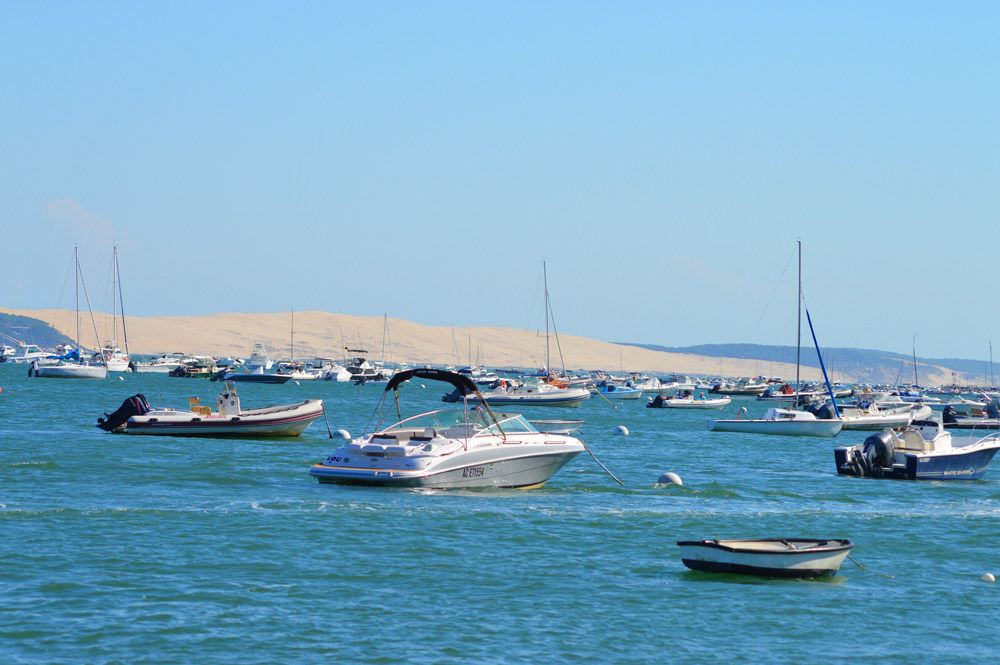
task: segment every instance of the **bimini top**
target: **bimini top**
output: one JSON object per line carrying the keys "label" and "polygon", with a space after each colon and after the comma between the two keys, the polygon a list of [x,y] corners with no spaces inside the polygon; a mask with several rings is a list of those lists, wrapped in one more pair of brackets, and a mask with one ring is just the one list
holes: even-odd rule
{"label": "bimini top", "polygon": [[430,368],[418,368],[395,373],[386,386],[385,391],[388,392],[395,389],[402,383],[414,377],[445,382],[449,383],[459,390],[460,394],[464,396],[477,393],[478,388],[469,376],[449,371]]}

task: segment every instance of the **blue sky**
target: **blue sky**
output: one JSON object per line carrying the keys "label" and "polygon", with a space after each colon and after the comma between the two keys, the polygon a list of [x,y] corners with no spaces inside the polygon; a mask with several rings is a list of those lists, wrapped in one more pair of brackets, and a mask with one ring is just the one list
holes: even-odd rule
{"label": "blue sky", "polygon": [[926,357],[986,358],[998,321],[994,300],[1000,209],[997,3],[467,3],[24,3],[0,2],[0,218],[6,247],[0,267],[0,305],[24,310],[69,306],[66,273],[77,242],[94,301],[105,302],[112,241],[119,243],[127,313],[140,316],[317,310],[407,319],[428,325],[542,327],[540,277],[544,258],[559,331],[607,340],[676,345],[723,342],[794,343],[794,265],[780,278],[799,238],[803,241],[804,289],[822,345],[911,351]]}

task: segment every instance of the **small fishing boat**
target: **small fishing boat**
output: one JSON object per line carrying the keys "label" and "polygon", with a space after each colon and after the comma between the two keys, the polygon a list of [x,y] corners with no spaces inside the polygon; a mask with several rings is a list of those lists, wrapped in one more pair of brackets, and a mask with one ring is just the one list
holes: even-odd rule
{"label": "small fishing boat", "polygon": [[844,426],[844,420],[819,418],[811,412],[774,408],[769,408],[761,419],[738,419],[726,420],[706,419],[707,430],[717,432],[730,432],[796,436],[836,437]]}
{"label": "small fishing boat", "polygon": [[695,398],[692,394],[682,396],[666,397],[663,395],[657,395],[653,400],[646,404],[646,408],[673,408],[696,409],[711,409],[720,410],[731,403],[732,399],[729,397],[707,398],[701,397]]}
{"label": "small fishing boat", "polygon": [[215,437],[287,437],[298,436],[323,414],[323,400],[307,400],[303,402],[243,410],[234,384],[228,381],[216,401],[216,412],[207,406],[201,406],[198,398],[189,398],[189,410],[150,407],[144,396],[139,394],[127,399],[118,410],[98,419],[97,427],[115,433],[142,435]]}
{"label": "small fishing boat", "polygon": [[954,437],[941,423],[934,421],[914,421],[911,426],[902,428],[898,432],[888,428],[878,433],[868,436],[862,444],[836,448],[834,452],[838,475],[911,480],[975,480],[985,476],[992,459],[1000,448],[1000,432],[981,437]]}
{"label": "small fishing boat", "polygon": [[[843,430],[858,430],[879,431],[885,428],[895,428],[909,425],[914,419],[914,409],[918,405],[911,405],[894,408],[882,409],[874,402],[866,400],[860,400],[856,407],[841,407],[841,417],[844,422]],[[930,415],[929,409],[920,415]]]}
{"label": "small fishing boat", "polygon": [[[561,468],[585,449],[582,442],[570,436],[539,432],[519,414],[494,412],[487,403],[473,408],[466,399],[460,409],[434,411],[403,419],[399,409],[398,386],[405,380],[416,378],[450,383],[464,396],[477,394],[480,390],[469,376],[443,370],[421,368],[398,372],[389,382],[376,409],[377,429],[394,404],[401,421],[344,444],[309,471],[319,482],[329,484],[404,487],[457,488],[483,487],[536,488],[544,484]],[[395,399],[387,399],[391,391]]]}
{"label": "small fishing boat", "polygon": [[826,540],[789,538],[785,539],[726,540],[679,541],[682,561],[688,568],[702,572],[736,574],[790,578],[812,578],[835,575],[853,547],[851,540],[835,539]]}

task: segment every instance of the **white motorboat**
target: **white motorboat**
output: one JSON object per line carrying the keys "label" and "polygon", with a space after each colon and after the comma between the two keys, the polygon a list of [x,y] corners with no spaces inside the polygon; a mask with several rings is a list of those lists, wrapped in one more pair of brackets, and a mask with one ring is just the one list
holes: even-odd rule
{"label": "white motorboat", "polygon": [[216,401],[216,412],[207,406],[201,406],[197,398],[189,398],[189,410],[150,407],[144,396],[136,395],[130,398],[114,413],[98,419],[98,427],[110,432],[138,435],[216,437],[287,437],[298,436],[314,421],[323,415],[323,401],[313,399],[291,404],[251,409],[242,409],[234,384],[228,381]]}
{"label": "white motorboat", "polygon": [[[5,347],[5,351],[1,362],[7,362],[17,364],[29,364],[35,361],[40,365],[53,364],[58,361],[53,361],[49,360],[50,353],[44,351],[36,345],[16,342],[18,348]],[[6,352],[9,348],[10,352]]]}
{"label": "white motorboat", "polygon": [[261,367],[265,371],[271,370],[273,366],[273,362],[270,358],[262,341],[258,340],[254,342],[250,359],[246,364],[247,369],[252,372]]}
{"label": "white motorboat", "polygon": [[679,541],[683,565],[693,570],[712,573],[723,573],[790,578],[812,578],[835,575],[853,547],[851,540],[834,539],[828,540],[789,538],[780,539]]}
{"label": "white motorboat", "polygon": [[708,431],[723,432],[732,432],[795,436],[836,437],[843,427],[843,419],[819,419],[812,413],[787,409],[769,408],[761,419],[743,419],[723,420],[707,419],[706,423]]}
{"label": "white motorboat", "polygon": [[[586,388],[555,384],[542,381],[530,381],[514,387],[499,386],[491,391],[471,394],[461,399],[476,400],[484,402],[492,406],[551,406],[578,408],[582,402],[590,398],[590,391]],[[454,394],[443,397],[443,401],[457,401],[462,396]]]}
{"label": "white motorboat", "polygon": [[[866,430],[879,431],[887,427],[891,428],[909,425],[914,419],[914,406],[902,406],[894,408],[882,409],[874,402],[866,400],[861,400],[856,407],[841,407],[841,418],[844,422],[843,430]],[[930,415],[927,408],[928,413],[923,415]]]}
{"label": "white motorboat", "polygon": [[706,398],[700,396],[697,398],[691,395],[667,397],[659,395],[645,406],[648,408],[712,409],[719,410],[733,402],[730,397]]}
{"label": "white motorboat", "polygon": [[838,475],[913,480],[975,480],[984,476],[994,455],[1000,450],[1000,434],[995,433],[985,436],[955,437],[938,421],[914,421],[912,425],[897,432],[889,428],[867,437],[862,444],[836,448],[834,452]]}
{"label": "white motorboat", "polygon": [[172,355],[161,354],[148,360],[147,362],[138,362],[132,361],[132,368],[134,372],[141,373],[167,373],[180,367],[183,365],[184,354],[176,353]]}
{"label": "white motorboat", "polygon": [[[445,488],[493,487],[536,488],[544,484],[562,467],[586,448],[579,440],[566,435],[539,432],[519,414],[494,412],[488,405],[472,407],[463,399],[463,409],[434,411],[408,418],[343,445],[321,463],[311,467],[309,473],[325,484]],[[397,373],[386,387],[376,412],[380,422],[393,401],[399,414],[398,385],[412,378],[443,381],[451,384],[465,396],[477,395],[478,389],[470,377],[443,370],[419,368]],[[391,390],[394,400],[386,400]]]}

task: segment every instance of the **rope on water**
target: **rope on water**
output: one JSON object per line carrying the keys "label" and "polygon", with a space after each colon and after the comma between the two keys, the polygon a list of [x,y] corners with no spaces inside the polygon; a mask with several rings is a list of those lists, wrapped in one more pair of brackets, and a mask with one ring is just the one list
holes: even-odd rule
{"label": "rope on water", "polygon": [[624,488],[624,484],[605,466],[600,461],[592,451],[586,445],[581,439],[580,441],[586,450],[601,467],[610,476]]}
{"label": "rope on water", "polygon": [[867,568],[855,560],[849,555],[846,557],[853,562],[859,567],[863,570],[867,572],[871,572],[878,575],[892,579],[896,578],[893,576],[877,572]]}

